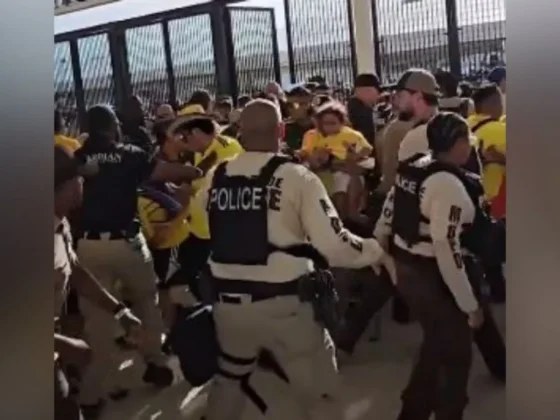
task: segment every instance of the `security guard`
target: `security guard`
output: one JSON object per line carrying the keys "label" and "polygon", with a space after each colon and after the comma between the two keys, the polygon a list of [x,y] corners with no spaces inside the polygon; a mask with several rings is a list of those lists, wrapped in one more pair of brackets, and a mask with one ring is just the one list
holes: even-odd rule
{"label": "security guard", "polygon": [[[220,128],[211,115],[199,113],[191,113],[178,118],[168,129],[169,136],[180,139],[183,143],[186,150],[194,154],[194,165],[204,173],[206,173],[221,162],[238,154],[243,149],[238,141],[218,133]],[[204,209],[199,206],[197,200],[192,200],[189,206],[188,218],[190,230],[190,234],[181,248],[187,258],[181,266],[180,271],[169,280],[168,286],[176,286],[181,282],[187,282],[194,296],[200,300],[204,299],[200,287],[200,273],[206,266],[210,250],[210,232],[206,213]],[[201,186],[201,179],[192,183],[195,195]]]}
{"label": "security guard", "polygon": [[241,116],[242,143],[245,150],[232,160],[220,164],[208,177],[199,197],[201,206],[208,209],[212,251],[209,263],[217,300],[213,312],[221,351],[218,371],[209,395],[207,420],[234,420],[242,418],[245,400],[244,392],[266,412],[266,404],[250,386],[249,381],[261,349],[269,348],[285,372],[308,419],[341,419],[343,417],[338,392],[338,379],[332,350],[325,347],[325,330],[315,321],[311,304],[300,300],[298,292],[305,278],[311,275],[315,267],[310,258],[313,249],[326,257],[332,265],[358,268],[390,260],[375,240],[360,238],[349,233],[343,226],[320,180],[304,166],[293,163],[278,153],[283,128],[279,108],[267,99],[257,99],[248,104]]}
{"label": "security guard", "polygon": [[[201,172],[189,166],[158,161],[137,146],[120,143],[119,122],[113,110],[107,105],[97,105],[88,110],[89,135],[84,145],[76,154],[77,161],[97,166],[98,171],[95,177],[88,178],[84,181],[82,206],[79,212],[77,229],[78,255],[83,264],[88,267],[105,288],[113,290],[116,279],[121,281],[132,304],[132,308],[141,319],[146,331],[140,350],[147,364],[147,368],[143,377],[144,381],[159,386],[171,385],[173,377],[172,372],[165,364],[165,357],[161,350],[162,317],[157,305],[156,277],[151,257],[137,219],[137,190],[140,184],[148,179],[180,182],[198,177]],[[89,342],[93,350],[93,358],[91,367],[83,378],[80,398],[83,405],[98,405],[107,389],[107,381],[114,380],[118,371],[119,361],[114,358],[117,353],[113,337],[106,332],[111,329],[110,318],[99,315],[87,302],[83,302],[82,309],[84,314]]]}
{"label": "security guard", "polygon": [[[54,155],[55,173],[54,241],[54,261],[55,335],[54,339],[55,355],[55,419],[76,420],[81,419],[80,410],[77,403],[70,394],[68,384],[60,367],[61,364],[86,369],[91,356],[91,350],[82,340],[57,333],[57,320],[71,284],[80,296],[87,299],[100,310],[115,317],[129,334],[138,333],[141,323],[128,309],[99,284],[79,262],[73,249],[67,215],[80,204],[82,197],[81,177],[87,173],[86,167],[81,165],[72,157],[71,152],[65,146],[56,146]],[[91,407],[82,407],[83,413],[86,419],[96,418],[100,413],[104,405],[100,404],[91,411]]]}
{"label": "security guard", "polygon": [[437,419],[461,419],[467,402],[467,386],[472,356],[472,328],[480,328],[484,318],[477,294],[467,277],[466,264],[472,260],[464,254],[480,254],[489,233],[486,214],[480,205],[484,197],[479,177],[461,169],[470,152],[469,127],[463,118],[453,113],[438,113],[428,124],[426,129],[429,147],[432,153],[415,155],[400,164],[395,185],[387,199],[375,232],[377,238],[386,245],[392,237],[391,245],[397,268],[397,286],[422,328],[424,336],[419,358],[413,370],[407,387],[403,394],[403,406],[398,420],[428,420],[434,411]]}

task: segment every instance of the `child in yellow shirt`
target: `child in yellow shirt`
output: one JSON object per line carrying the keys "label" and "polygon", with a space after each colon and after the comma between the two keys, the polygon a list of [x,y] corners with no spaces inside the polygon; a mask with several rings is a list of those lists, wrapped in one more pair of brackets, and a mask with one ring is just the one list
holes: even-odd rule
{"label": "child in yellow shirt", "polygon": [[316,170],[324,182],[330,194],[345,193],[349,194],[349,202],[356,204],[364,185],[363,177],[358,177],[359,185],[352,184],[352,176],[340,169],[344,162],[350,159],[358,162],[365,168],[373,167],[373,159],[369,158],[373,152],[373,148],[367,141],[361,133],[347,126],[346,110],[342,104],[332,101],[321,105],[316,111],[315,115],[316,129],[309,130],[304,136],[302,148],[299,154],[301,158],[309,163],[312,169]]}

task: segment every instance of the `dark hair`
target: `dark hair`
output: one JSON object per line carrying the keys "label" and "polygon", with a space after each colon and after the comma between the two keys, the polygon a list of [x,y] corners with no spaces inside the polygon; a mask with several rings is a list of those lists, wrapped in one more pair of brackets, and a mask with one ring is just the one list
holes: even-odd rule
{"label": "dark hair", "polygon": [[55,109],[54,112],[54,133],[57,134],[61,132],[64,128],[64,120],[62,114],[59,110]]}
{"label": "dark hair", "polygon": [[501,95],[501,92],[497,84],[491,83],[482,86],[475,90],[472,96],[473,101],[475,105],[475,109],[480,112],[480,108],[484,106],[487,101],[494,96]]}
{"label": "dark hair", "polygon": [[471,98],[473,93],[473,89],[472,85],[468,82],[462,82],[459,84],[460,96],[460,97],[467,98]]}
{"label": "dark hair", "polygon": [[212,96],[207,90],[201,89],[202,90],[197,90],[193,92],[189,100],[188,99],[187,105],[200,105],[205,111],[209,111],[208,110],[212,101]]}
{"label": "dark hair", "polygon": [[331,88],[328,84],[324,83],[320,84],[316,87],[316,90],[330,90]]}
{"label": "dark hair", "polygon": [[156,139],[156,143],[160,146],[164,144],[167,139],[167,131],[174,119],[169,119],[161,120],[155,122],[152,131],[152,133]]}
{"label": "dark hair", "polygon": [[459,139],[468,138],[470,131],[467,121],[459,115],[453,112],[440,112],[427,123],[426,132],[428,140],[429,148],[435,153],[447,152],[452,148]]}
{"label": "dark hair", "polygon": [[313,92],[316,90],[319,85],[318,83],[314,82],[306,82],[304,86],[308,91]]}
{"label": "dark hair", "polygon": [[327,95],[319,95],[315,97],[313,101],[316,108],[320,107],[330,102],[333,102],[334,100],[331,96]]}
{"label": "dark hair", "polygon": [[243,95],[239,97],[237,101],[238,106],[241,108],[245,107],[252,99],[249,95]]}
{"label": "dark hair", "polygon": [[216,130],[216,126],[213,120],[209,118],[194,118],[193,120],[187,121],[180,126],[179,130],[183,130],[189,132],[195,130],[193,129],[198,129],[207,135],[211,135],[215,134]]}
{"label": "dark hair", "polygon": [[310,90],[303,86],[297,86],[293,88],[286,94],[289,97],[308,97],[312,96],[312,94]]}
{"label": "dark hair", "polygon": [[458,94],[458,89],[459,83],[457,78],[450,72],[442,70],[439,70],[434,74],[436,81],[445,97],[456,97]]}
{"label": "dark hair", "polygon": [[102,133],[108,132],[115,129],[118,125],[118,119],[114,110],[108,105],[93,105],[87,112],[87,131],[89,134],[89,138]]}

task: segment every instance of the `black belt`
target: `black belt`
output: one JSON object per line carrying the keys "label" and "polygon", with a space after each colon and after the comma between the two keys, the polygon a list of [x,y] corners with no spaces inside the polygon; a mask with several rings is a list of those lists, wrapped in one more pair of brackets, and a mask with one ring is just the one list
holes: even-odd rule
{"label": "black belt", "polygon": [[132,236],[128,232],[123,230],[124,231],[86,231],[82,233],[78,236],[78,239],[97,240],[107,239],[110,240],[120,240],[129,238]]}
{"label": "black belt", "polygon": [[255,302],[270,299],[281,296],[296,296],[299,294],[300,278],[288,282],[278,283],[259,282],[255,281],[237,280],[227,280],[214,278],[218,300],[224,303],[233,304],[240,304],[246,302]]}

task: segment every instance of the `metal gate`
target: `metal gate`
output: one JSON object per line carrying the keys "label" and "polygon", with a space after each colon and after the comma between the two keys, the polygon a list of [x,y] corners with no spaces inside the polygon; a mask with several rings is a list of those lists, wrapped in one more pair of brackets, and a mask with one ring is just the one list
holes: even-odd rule
{"label": "metal gate", "polygon": [[505,65],[506,58],[505,47],[506,34],[505,29],[505,0],[457,0],[458,36],[460,43],[460,54],[462,74],[465,79],[478,80],[485,76],[488,70],[498,65]]}
{"label": "metal gate", "polygon": [[97,103],[107,103],[118,107],[127,96],[134,94],[142,98],[149,111],[153,111],[157,105],[166,102],[179,105],[185,102],[194,90],[207,88],[210,92],[236,96],[238,92],[264,88],[265,84],[272,80],[280,81],[280,72],[274,13],[271,8],[228,8],[222,3],[212,2],[108,24],[55,36],[55,105],[62,111],[73,132],[77,132],[79,127],[84,129],[85,109]]}
{"label": "metal gate", "polygon": [[378,70],[383,83],[390,84],[396,82],[402,73],[410,67],[419,67],[434,71],[438,68],[450,70],[449,57],[448,30],[446,10],[446,0],[432,0],[429,8],[425,1],[373,0],[375,16],[377,20],[377,44],[379,61]]}
{"label": "metal gate", "polygon": [[284,0],[291,79],[292,83],[300,82],[316,75],[323,76],[334,88],[340,88],[350,85],[353,81],[356,71],[355,44],[353,37],[353,25],[349,0]]}
{"label": "metal gate", "polygon": [[280,67],[274,10],[261,8],[229,8],[229,17],[231,28],[233,52],[233,58],[235,66],[236,94],[249,94],[258,90],[262,90],[269,81],[280,81]]}

